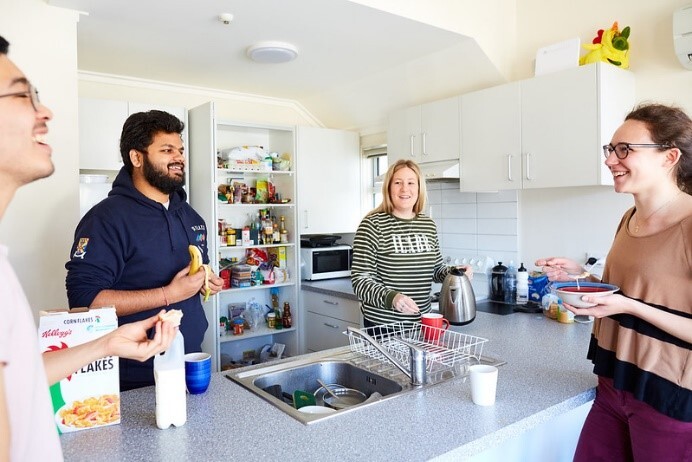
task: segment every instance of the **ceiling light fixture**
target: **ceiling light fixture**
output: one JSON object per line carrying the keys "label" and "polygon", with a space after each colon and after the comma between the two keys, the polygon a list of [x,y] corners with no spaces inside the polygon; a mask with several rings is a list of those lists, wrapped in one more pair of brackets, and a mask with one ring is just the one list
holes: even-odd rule
{"label": "ceiling light fixture", "polygon": [[282,63],[294,60],[298,55],[298,51],[296,47],[290,43],[275,41],[263,41],[248,47],[246,54],[251,60],[261,63]]}

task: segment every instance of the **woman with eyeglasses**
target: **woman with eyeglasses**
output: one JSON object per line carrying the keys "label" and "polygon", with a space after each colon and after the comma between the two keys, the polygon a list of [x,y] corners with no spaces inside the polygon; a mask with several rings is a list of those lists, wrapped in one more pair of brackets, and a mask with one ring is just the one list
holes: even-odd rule
{"label": "woman with eyeglasses", "polygon": [[[615,192],[632,194],[635,205],[624,213],[616,232],[603,274],[603,281],[621,287],[618,293],[603,297],[583,296],[582,300],[598,304],[591,308],[580,309],[564,305],[574,313],[595,316],[595,320],[587,357],[594,363],[594,371],[598,376],[597,396],[581,432],[574,461],[612,460],[673,461],[692,460],[692,121],[681,109],[658,104],[646,104],[635,108],[613,135],[611,143],[604,147],[605,163],[613,174]],[[564,258],[551,257],[537,261],[552,281],[568,281],[566,273],[580,273],[584,270],[578,263]]]}

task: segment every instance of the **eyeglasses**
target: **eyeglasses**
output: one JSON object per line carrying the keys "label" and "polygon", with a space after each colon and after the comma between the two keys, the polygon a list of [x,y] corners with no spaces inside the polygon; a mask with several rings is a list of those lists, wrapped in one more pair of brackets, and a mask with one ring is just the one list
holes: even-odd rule
{"label": "eyeglasses", "polygon": [[29,97],[33,108],[36,111],[38,111],[38,107],[40,103],[38,91],[33,85],[29,85],[28,90],[24,91],[0,95],[0,98],[16,96],[22,96]]}
{"label": "eyeglasses", "polygon": [[625,159],[633,148],[654,148],[667,149],[673,147],[668,144],[635,144],[622,142],[615,145],[609,144],[603,146],[603,153],[606,159],[608,158],[610,154],[614,151],[618,159]]}

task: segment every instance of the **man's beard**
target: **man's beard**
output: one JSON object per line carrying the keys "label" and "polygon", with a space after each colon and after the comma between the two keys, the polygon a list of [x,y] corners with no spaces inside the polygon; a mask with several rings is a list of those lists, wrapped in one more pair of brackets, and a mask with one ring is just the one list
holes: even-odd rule
{"label": "man's beard", "polygon": [[[180,177],[174,176],[170,176],[167,169],[163,172],[157,169],[148,159],[148,155],[143,156],[143,174],[148,183],[165,194],[170,194],[185,184],[184,170],[182,170],[183,175]],[[170,165],[174,165],[177,163],[169,164]]]}

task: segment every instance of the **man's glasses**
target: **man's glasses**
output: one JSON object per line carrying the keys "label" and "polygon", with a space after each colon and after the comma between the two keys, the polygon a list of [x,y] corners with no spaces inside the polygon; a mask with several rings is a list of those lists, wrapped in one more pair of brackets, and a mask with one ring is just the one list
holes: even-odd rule
{"label": "man's glasses", "polygon": [[603,153],[606,159],[609,157],[610,153],[615,152],[617,159],[625,159],[633,149],[631,148],[654,148],[667,149],[673,147],[668,144],[635,144],[622,142],[615,145],[609,144],[603,146]]}
{"label": "man's glasses", "polygon": [[29,85],[28,90],[24,91],[0,95],[0,98],[16,96],[22,96],[29,97],[33,108],[36,111],[38,111],[38,107],[40,103],[38,91],[33,85]]}

